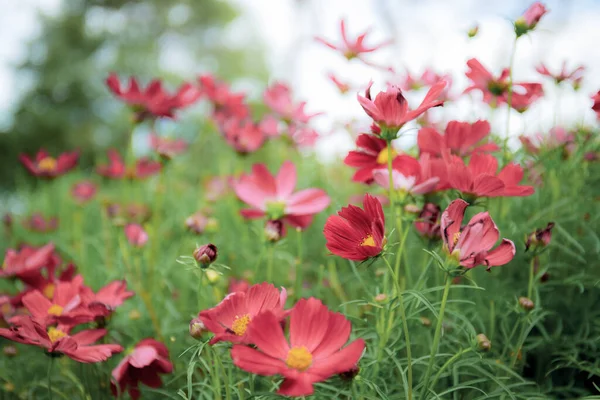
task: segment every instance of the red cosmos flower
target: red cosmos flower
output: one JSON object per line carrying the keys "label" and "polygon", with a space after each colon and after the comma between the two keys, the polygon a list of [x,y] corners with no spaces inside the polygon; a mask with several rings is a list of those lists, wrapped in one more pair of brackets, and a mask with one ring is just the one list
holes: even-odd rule
{"label": "red cosmos flower", "polygon": [[50,301],[43,293],[37,290],[32,291],[23,296],[22,302],[34,319],[45,325],[61,324],[67,326],[72,326],[83,323],[92,321],[95,317],[87,308],[82,299],[80,293],[83,289],[83,277],[79,274],[69,282],[60,282],[56,283],[53,295]]}
{"label": "red cosmos flower", "polygon": [[148,240],[148,235],[141,225],[133,223],[128,223],[130,224],[125,225],[124,230],[126,237],[130,244],[136,247],[144,247]]}
{"label": "red cosmos flower", "polygon": [[287,297],[287,292],[283,287],[280,293],[274,285],[265,282],[250,287],[245,291],[239,291],[230,294],[212,309],[201,311],[198,315],[208,330],[216,335],[211,339],[210,344],[214,344],[223,341],[248,344],[253,343],[253,338],[248,332],[248,328],[253,325],[255,317],[266,311],[271,311],[281,321],[286,315],[284,308]]}
{"label": "red cosmos flower", "polygon": [[496,158],[488,154],[473,154],[470,159],[468,167],[461,158],[454,156],[446,156],[448,184],[453,188],[460,191],[465,194],[478,197],[523,196],[528,196],[534,193],[534,188],[530,186],[522,186],[518,184],[522,180],[524,173],[522,167],[517,164],[511,163],[508,164],[497,174],[498,164]]}
{"label": "red cosmos flower", "polygon": [[124,301],[133,296],[136,293],[127,290],[127,284],[125,280],[118,280],[110,283],[103,287],[96,294],[88,286],[82,286],[80,293],[82,302],[85,303],[90,312],[96,316],[100,316],[105,317],[109,315],[118,307],[122,305]]}
{"label": "red cosmos flower", "polygon": [[348,39],[346,32],[345,22],[342,18],[340,22],[340,30],[343,43],[339,45],[336,45],[322,38],[318,37],[315,38],[317,41],[334,50],[338,51],[348,60],[357,58],[364,62],[362,55],[366,53],[370,53],[390,44],[394,41],[390,40],[386,41],[380,44],[371,46],[365,46],[363,43],[369,31],[368,30],[360,35],[355,39]]}
{"label": "red cosmos flower", "polygon": [[[358,168],[351,180],[368,184],[374,182],[373,173],[374,169],[382,168],[387,166],[388,156],[387,142],[379,137],[369,134],[360,134],[356,141],[357,150],[349,152],[344,161],[345,164],[352,167]],[[392,157],[398,155],[396,151],[392,149]]]}
{"label": "red cosmos flower", "polygon": [[199,235],[203,233],[206,230],[214,229],[217,223],[215,219],[206,215],[202,211],[198,211],[186,218],[185,222],[185,226],[191,231]]}
{"label": "red cosmos flower", "polygon": [[104,361],[111,357],[112,355],[123,351],[122,346],[115,344],[108,344],[92,345],[107,334],[107,330],[101,329],[84,330],[72,335],[69,334],[69,328],[60,325],[56,327],[52,326],[49,327],[29,316],[18,316],[11,319],[12,326],[8,329],[4,328],[0,328],[0,336],[19,343],[34,345],[46,349],[48,353],[55,355],[63,354],[76,361],[84,363],[91,363]]}
{"label": "red cosmos flower", "polygon": [[540,20],[548,11],[544,5],[540,2],[534,2],[524,13],[524,14],[515,21],[514,26],[517,37],[519,37],[527,33],[535,28],[537,24]]}
{"label": "red cosmos flower", "polygon": [[572,71],[568,72],[566,67],[568,62],[565,60],[562,65],[561,71],[558,73],[553,73],[542,63],[536,67],[536,71],[542,75],[547,76],[553,79],[557,85],[564,81],[571,81],[575,89],[579,88],[585,70],[585,66],[579,66]]}
{"label": "red cosmos flower", "polygon": [[326,239],[326,246],[329,251],[343,258],[355,261],[363,261],[377,256],[381,253],[386,242],[385,233],[385,218],[381,204],[378,199],[366,193],[363,200],[363,209],[352,205],[343,208],[335,215],[328,217],[323,232]]}
{"label": "red cosmos flower", "polygon": [[181,139],[167,138],[163,138],[155,134],[151,134],[149,137],[150,139],[150,145],[153,150],[161,157],[168,160],[174,158],[174,157],[183,153],[188,149],[189,144],[185,140]]}
{"label": "red cosmos flower", "polygon": [[113,73],[107,78],[106,83],[113,94],[132,107],[136,113],[136,120],[140,121],[148,117],[158,117],[175,118],[174,114],[175,110],[184,108],[196,102],[200,96],[200,91],[188,83],[183,83],[175,94],[169,94],[163,89],[161,80],[156,79],[151,81],[145,89],[140,90],[137,80],[133,77],[130,78],[128,88],[122,87],[118,77]]}
{"label": "red cosmos flower", "polygon": [[[395,158],[392,163],[392,181],[394,189],[401,192],[415,195],[424,194],[434,191],[441,178],[434,176],[428,176],[423,173],[421,163],[416,159],[407,155],[400,155]],[[373,172],[373,176],[376,183],[388,190],[390,185],[389,172],[387,169],[380,168]]]}
{"label": "red cosmos flower", "polygon": [[287,123],[295,122],[294,123],[306,124],[314,117],[322,113],[306,114],[304,110],[307,102],[301,102],[297,104],[293,103],[291,90],[288,85],[279,82],[275,82],[265,90],[263,97],[265,105]]}
{"label": "red cosmos flower", "polygon": [[43,149],[39,150],[34,159],[25,154],[20,154],[19,158],[24,167],[33,175],[39,177],[51,179],[67,173],[77,165],[79,155],[78,151],[61,153],[56,159]]}
{"label": "red cosmos flower", "polygon": [[83,180],[74,184],[71,188],[71,195],[77,202],[81,204],[85,203],[89,201],[96,195],[97,189],[96,184],[91,181],[87,180]]}
{"label": "red cosmos flower", "polygon": [[116,149],[110,149],[107,153],[109,164],[102,164],[97,166],[96,170],[99,175],[112,179],[122,179],[126,178],[137,179],[144,179],[158,173],[161,169],[161,163],[144,157],[137,160],[134,166],[127,167],[123,159]]}
{"label": "red cosmos flower", "polygon": [[441,238],[440,222],[441,210],[438,205],[431,203],[426,203],[421,210],[417,219],[414,223],[415,227],[421,236],[431,239],[437,239]]}
{"label": "red cosmos flower", "polygon": [[484,152],[493,152],[499,150],[499,147],[493,142],[478,145],[481,141],[489,135],[491,127],[488,121],[479,120],[473,123],[466,122],[452,121],[448,122],[444,135],[439,134],[433,127],[424,127],[419,130],[417,142],[421,153],[429,153],[435,156],[440,156],[448,150],[461,157],[466,157],[473,153]]}
{"label": "red cosmos flower", "polygon": [[[538,83],[520,83],[513,85],[513,92],[510,97],[511,101],[510,100],[511,107],[520,113],[524,112],[536,101],[541,98],[544,94],[542,85]],[[508,94],[507,96],[507,104],[508,102]]]}
{"label": "red cosmos flower", "polygon": [[272,176],[264,164],[254,164],[252,174],[248,175],[242,175],[238,180],[233,182],[233,189],[238,197],[253,208],[241,210],[241,214],[247,219],[261,218],[265,216],[272,220],[281,219],[294,227],[305,228],[310,224],[314,215],[324,210],[330,204],[330,198],[323,190],[314,188],[306,189],[293,193],[296,182],[296,169],[293,163],[285,160],[277,176]]}
{"label": "red cosmos flower", "polygon": [[115,397],[127,390],[130,396],[133,400],[137,400],[142,395],[138,386],[140,382],[152,388],[160,388],[162,384],[159,374],[170,374],[173,370],[173,365],[170,360],[167,347],[162,343],[151,338],[147,338],[140,341],[135,347],[132,352],[126,355],[112,372],[111,391]]}
{"label": "red cosmos flower", "polygon": [[428,68],[426,68],[419,78],[415,78],[407,69],[404,76],[400,77],[398,84],[402,91],[414,90],[418,90],[426,87],[430,87],[441,81],[446,81],[446,86],[441,95],[440,98],[444,100],[449,100],[450,98],[448,93],[452,84],[452,76],[449,74],[439,74]]}
{"label": "red cosmos flower", "polygon": [[30,247],[26,247],[18,251],[12,249],[8,249],[5,254],[4,260],[0,269],[0,277],[4,278],[14,276],[21,277],[25,275],[29,275],[38,271],[49,264],[55,248],[53,244],[49,243],[44,246],[37,249]]}
{"label": "red cosmos flower", "polygon": [[45,217],[39,212],[35,212],[25,219],[22,223],[25,228],[33,232],[46,233],[55,231],[58,227],[59,222],[57,217]]}
{"label": "red cosmos flower", "polygon": [[242,345],[233,346],[231,353],[234,364],[245,371],[266,376],[281,375],[285,378],[277,393],[288,396],[304,396],[313,394],[313,384],[327,379],[332,376],[349,370],[356,366],[365,348],[364,339],[358,339],[343,347],[348,341],[351,331],[351,324],[343,315],[331,311],[316,298],[300,299],[292,310],[290,318],[289,343],[279,324],[279,318],[271,312],[266,312],[257,316],[248,330],[253,339],[257,349]]}
{"label": "red cosmos flower", "polygon": [[564,146],[568,153],[574,150],[574,135],[561,127],[553,127],[546,136],[540,133],[529,137],[525,136],[520,136],[519,139],[528,153],[533,154],[538,154],[542,148],[549,150]]}
{"label": "red cosmos flower", "polygon": [[249,119],[242,120],[234,118],[230,118],[221,124],[221,132],[227,142],[234,150],[240,154],[247,154],[252,153],[261,148],[265,141],[265,135],[259,126]]}
{"label": "red cosmos flower", "polygon": [[365,93],[365,98],[357,94],[357,99],[364,110],[373,120],[382,129],[386,128],[394,131],[394,139],[398,130],[405,124],[410,121],[415,119],[429,109],[433,107],[441,106],[443,102],[436,99],[444,89],[446,82],[440,81],[432,86],[421,103],[416,109],[412,111],[408,109],[408,104],[401,91],[397,86],[388,85],[387,91],[378,93],[373,101],[370,92],[372,81],[368,86]]}
{"label": "red cosmos flower", "polygon": [[444,247],[452,257],[456,258],[460,265],[469,269],[481,265],[487,266],[488,271],[491,267],[505,265],[512,260],[516,251],[514,243],[507,239],[502,239],[502,244],[491,250],[499,238],[499,231],[488,212],[477,213],[462,230],[461,225],[468,203],[460,198],[453,201],[443,213],[441,219],[441,228]]}
{"label": "red cosmos flower", "polygon": [[592,109],[595,113],[596,111],[597,119],[600,119],[600,92],[599,90],[596,94],[591,96],[591,98],[593,101]]}

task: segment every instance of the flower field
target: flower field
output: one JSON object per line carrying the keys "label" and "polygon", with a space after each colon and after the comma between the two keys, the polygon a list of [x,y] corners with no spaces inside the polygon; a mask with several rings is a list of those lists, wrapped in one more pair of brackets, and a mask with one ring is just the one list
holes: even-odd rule
{"label": "flower field", "polygon": [[[0,325],[0,394],[2,399],[268,399],[286,396],[311,399],[591,399],[600,397],[600,94],[580,91],[586,68],[565,63],[559,72],[539,63],[535,82],[513,79],[516,48],[542,27],[548,8],[537,1],[514,20],[513,55],[502,71],[493,71],[472,55],[462,70],[442,74],[429,69],[413,75],[371,62],[370,56],[392,42],[371,40],[368,32],[353,34],[342,19],[338,37],[316,37],[315,42],[351,63],[389,73],[390,82],[364,80],[358,88],[331,74],[331,85],[356,102],[361,128],[343,120],[356,146],[341,159],[326,164],[314,154],[321,138],[314,121],[328,118],[327,110],[316,111],[281,80],[265,84],[258,103],[214,74],[205,73],[172,89],[159,78],[126,77],[116,72],[102,78],[115,104],[129,114],[128,147],[111,149],[90,168],[82,168],[79,149],[13,155],[24,171],[13,196],[19,205],[3,207]],[[510,116],[528,113],[552,85],[576,94],[589,102],[585,111],[598,117],[527,136],[510,130]],[[198,134],[192,142],[162,128],[191,118],[190,107],[205,106]],[[462,98],[484,106],[487,114],[457,119],[443,107]],[[491,124],[495,113],[509,116],[500,131]],[[148,151],[144,155],[134,137],[142,132]],[[468,87],[452,84],[457,75],[467,76]],[[411,148],[398,144],[408,135],[417,139]]]}

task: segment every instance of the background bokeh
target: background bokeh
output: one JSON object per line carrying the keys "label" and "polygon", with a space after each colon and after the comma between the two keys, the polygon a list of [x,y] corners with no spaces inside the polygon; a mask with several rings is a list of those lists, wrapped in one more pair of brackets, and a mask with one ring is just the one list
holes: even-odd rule
{"label": "background bokeh", "polygon": [[[111,70],[124,76],[135,75],[145,82],[156,76],[163,78],[174,88],[183,80],[193,81],[198,74],[210,72],[233,83],[234,88],[247,91],[250,99],[259,99],[266,84],[277,79],[290,83],[297,97],[308,101],[308,110],[325,112],[315,123],[323,137],[316,149],[323,160],[331,160],[354,146],[342,123],[357,118],[368,123],[353,95],[373,78],[377,89],[395,77],[356,61],[349,64],[344,58],[314,40],[317,35],[339,42],[339,20],[345,17],[351,36],[371,28],[369,39],[374,44],[393,37],[394,44],[369,56],[372,62],[393,66],[400,76],[407,70],[419,75],[425,67],[454,75],[454,93],[460,93],[466,85],[465,60],[475,56],[495,73],[508,65],[513,36],[511,22],[529,5],[519,0],[488,2],[473,0],[379,0],[370,2],[340,0],[222,1],[218,0],[186,1],[67,0],[1,0],[0,27],[0,179],[4,187],[14,182],[17,152],[31,153],[43,146],[55,151],[78,147],[83,151],[83,165],[91,165],[94,153],[125,140],[124,130],[130,129],[125,108],[113,99],[104,85],[104,80]],[[580,64],[586,65],[586,74],[580,92],[557,89],[546,80],[547,97],[536,103],[528,113],[511,120],[511,135],[547,130],[554,124],[569,124],[593,121],[594,116],[589,107],[589,94],[600,87],[600,54],[594,50],[600,38],[597,22],[600,18],[600,2],[589,0],[552,0],[546,2],[550,12],[544,19],[543,27],[519,43],[515,61],[514,79],[543,81],[534,68],[541,60],[556,71],[565,59],[571,69]],[[165,124],[160,128],[170,133],[192,138],[202,131],[203,105],[199,104],[186,111],[177,126]],[[476,105],[466,96],[460,101],[436,112],[457,119],[473,120],[487,115],[486,105]],[[327,77],[330,71],[353,85],[353,90],[343,98]],[[491,117],[492,126],[504,127],[506,115],[500,111]],[[479,34],[472,40],[466,36],[467,29],[479,25]],[[403,140],[415,140],[410,130]]]}

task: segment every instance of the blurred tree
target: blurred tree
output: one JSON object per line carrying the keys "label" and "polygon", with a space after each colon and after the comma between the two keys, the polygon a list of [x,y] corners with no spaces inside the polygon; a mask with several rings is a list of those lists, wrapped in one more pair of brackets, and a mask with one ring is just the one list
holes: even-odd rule
{"label": "blurred tree", "polygon": [[154,77],[162,77],[171,91],[184,80],[194,81],[198,73],[213,72],[224,79],[233,80],[243,72],[245,78],[265,78],[265,69],[258,41],[247,35],[235,35],[229,24],[238,15],[231,5],[222,0],[144,1],[110,0],[64,0],[57,16],[40,15],[42,26],[40,36],[30,44],[27,60],[18,67],[19,75],[34,80],[31,90],[22,96],[10,129],[6,132],[0,132],[0,181],[4,187],[14,184],[15,168],[21,168],[16,161],[19,152],[34,153],[42,146],[55,153],[77,147],[83,152],[82,163],[89,165],[95,152],[103,151],[108,146],[123,143],[131,126],[128,120],[128,114],[122,104],[114,100],[103,83],[110,72],[114,71],[124,78],[130,75],[138,76],[144,84]]}

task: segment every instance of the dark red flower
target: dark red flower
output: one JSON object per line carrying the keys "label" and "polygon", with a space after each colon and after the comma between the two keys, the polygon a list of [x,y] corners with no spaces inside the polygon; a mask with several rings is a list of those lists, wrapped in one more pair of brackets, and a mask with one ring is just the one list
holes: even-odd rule
{"label": "dark red flower", "polygon": [[113,94],[132,107],[136,113],[136,119],[140,121],[148,117],[161,117],[174,118],[174,112],[178,109],[184,108],[196,102],[200,96],[200,91],[189,83],[184,83],[175,94],[169,94],[163,89],[161,80],[156,79],[151,81],[145,89],[141,89],[135,77],[130,77],[128,87],[122,87],[119,79],[116,74],[111,74],[105,82]]}
{"label": "dark red flower", "polygon": [[4,260],[0,269],[0,277],[8,277],[15,276],[20,277],[33,274],[49,264],[55,248],[53,244],[49,243],[44,246],[37,249],[30,247],[26,247],[18,251],[13,249],[8,249],[5,254]]}
{"label": "dark red flower", "polygon": [[89,180],[85,180],[75,183],[71,188],[71,195],[78,203],[82,204],[87,202],[91,200],[96,195],[97,189],[96,184]]}
{"label": "dark red flower", "polygon": [[482,212],[475,215],[465,227],[461,226],[468,203],[460,198],[453,201],[443,213],[441,219],[441,229],[444,248],[462,267],[469,269],[481,265],[485,265],[489,271],[490,267],[505,265],[513,259],[516,251],[514,243],[507,239],[502,239],[502,243],[492,250],[499,238],[499,231],[488,212]]}
{"label": "dark red flower", "polygon": [[285,337],[281,327],[279,317],[271,312],[266,312],[257,316],[254,323],[248,328],[257,349],[242,345],[234,345],[231,351],[232,360],[236,366],[246,371],[264,376],[281,375],[285,378],[278,391],[279,394],[289,396],[307,396],[313,394],[313,384],[327,380],[331,376],[348,371],[356,366],[365,348],[364,339],[358,339],[347,345],[352,328],[350,322],[341,314],[330,311],[320,300],[313,298],[299,300],[292,310],[290,318],[289,341]]}
{"label": "dark red flower", "polygon": [[435,156],[440,156],[448,150],[453,154],[463,157],[468,156],[473,153],[484,152],[493,152],[499,150],[498,146],[492,142],[480,144],[489,134],[491,128],[489,122],[481,120],[471,123],[467,122],[451,121],[447,123],[444,136],[438,133],[436,129],[432,127],[424,127],[419,130],[417,143],[421,153],[429,153]]}
{"label": "dark red flower", "polygon": [[0,328],[0,336],[19,343],[27,344],[37,346],[46,349],[49,354],[56,355],[63,354],[76,361],[84,363],[92,363],[104,361],[111,357],[114,354],[123,351],[122,346],[115,344],[102,344],[94,345],[94,343],[106,335],[107,331],[104,329],[98,329],[84,330],[72,335],[69,334],[69,328],[62,326],[48,326],[29,316],[19,316],[11,318],[11,328]]}
{"label": "dark red flower", "polygon": [[206,268],[216,260],[218,255],[218,250],[216,246],[212,243],[208,243],[199,247],[194,250],[193,255],[195,260],[200,264],[202,268]]}
{"label": "dark red flower", "polygon": [[30,158],[27,154],[21,154],[19,157],[21,162],[24,166],[32,175],[50,179],[55,178],[68,172],[76,166],[79,158],[79,153],[76,151],[68,153],[62,153],[56,158],[52,157],[44,149],[40,149],[36,155],[35,159]]}
{"label": "dark red flower", "polygon": [[246,292],[239,291],[230,294],[214,308],[202,311],[198,315],[208,330],[216,335],[210,341],[211,345],[221,341],[228,341],[234,343],[252,343],[253,338],[249,336],[247,330],[252,324],[253,319],[258,315],[266,311],[271,311],[281,320],[285,315],[284,307],[287,297],[287,291],[282,287],[281,293],[274,285],[265,282],[250,287]]}
{"label": "dark red flower", "polygon": [[431,239],[437,239],[441,238],[440,222],[441,210],[438,205],[431,203],[426,203],[420,212],[417,219],[414,223],[415,227],[421,236]]}
{"label": "dark red flower", "polygon": [[162,166],[160,162],[151,160],[147,158],[141,158],[137,160],[133,166],[127,167],[123,159],[116,149],[110,149],[107,153],[109,164],[101,164],[97,166],[96,170],[99,175],[112,179],[122,179],[126,178],[135,179],[144,179],[160,172]]}
{"label": "dark red flower", "polygon": [[136,293],[127,290],[127,284],[125,280],[118,280],[110,283],[100,289],[95,293],[88,286],[83,286],[80,291],[82,301],[93,315],[105,317],[109,315],[118,307],[122,305],[124,301],[133,296]]}
{"label": "dark red flower", "polygon": [[140,382],[143,384],[152,388],[158,388],[163,385],[159,374],[170,374],[173,370],[173,365],[170,360],[167,347],[162,343],[150,338],[140,340],[131,353],[127,354],[112,372],[111,389],[114,396],[124,393],[126,389],[133,400],[137,400],[142,395],[138,386]]}
{"label": "dark red flower", "polygon": [[55,231],[58,227],[59,222],[57,217],[44,217],[44,215],[39,212],[35,212],[25,219],[22,223],[25,228],[33,232],[46,233]]}
{"label": "dark red flower", "polygon": [[600,121],[600,91],[597,92],[597,93],[591,96],[591,98],[593,101],[592,110],[596,113],[597,119],[599,119]]}
{"label": "dark red flower", "polygon": [[381,204],[378,199],[366,193],[363,202],[363,209],[352,205],[345,207],[335,215],[330,216],[326,221],[323,232],[326,239],[326,247],[334,254],[347,259],[357,261],[364,261],[381,253],[386,242],[385,233],[385,218]]}
{"label": "dark red flower", "polygon": [[[352,181],[369,184],[374,181],[373,170],[387,167],[388,155],[387,142],[383,139],[375,135],[367,134],[362,134],[357,137],[356,144],[357,150],[350,151],[344,160],[344,164],[358,169],[353,176]],[[398,155],[396,151],[392,148],[392,158]]]}

